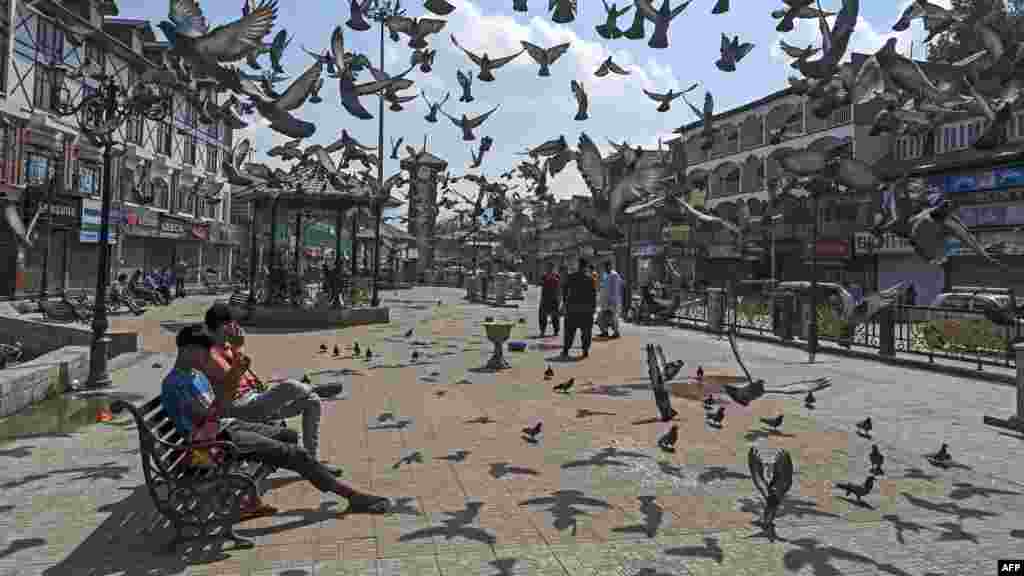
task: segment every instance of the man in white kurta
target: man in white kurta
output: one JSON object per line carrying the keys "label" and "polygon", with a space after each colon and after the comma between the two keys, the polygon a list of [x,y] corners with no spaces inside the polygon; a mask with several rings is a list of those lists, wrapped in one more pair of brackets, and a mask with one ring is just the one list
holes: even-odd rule
{"label": "man in white kurta", "polygon": [[[619,325],[619,319],[623,298],[623,281],[619,273],[615,270],[611,261],[605,262],[605,272],[602,279],[601,302],[602,315],[606,309],[611,313],[608,319],[613,333],[612,337],[616,338],[620,337]],[[607,330],[609,326],[602,326],[603,330]]]}

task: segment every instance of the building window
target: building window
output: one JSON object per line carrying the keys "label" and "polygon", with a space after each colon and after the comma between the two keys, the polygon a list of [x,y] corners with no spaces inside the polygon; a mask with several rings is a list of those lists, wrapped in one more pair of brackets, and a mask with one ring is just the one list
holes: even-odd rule
{"label": "building window", "polygon": [[204,197],[200,194],[194,194],[195,208],[194,215],[196,218],[200,218],[206,215],[206,202]]}
{"label": "building window", "polygon": [[173,131],[171,125],[167,122],[161,122],[159,125],[158,137],[157,152],[166,156],[170,156],[171,154],[173,138]]}
{"label": "building window", "polygon": [[54,110],[61,96],[60,94],[64,81],[64,72],[62,68],[47,65],[40,62],[35,69],[33,95],[33,107],[42,110]]}
{"label": "building window", "polygon": [[143,136],[144,119],[132,115],[126,122],[126,138],[128,142],[137,145],[142,145]]}
{"label": "building window", "polygon": [[79,192],[84,195],[91,196],[98,196],[100,183],[100,169],[95,165],[79,161]]}
{"label": "building window", "polygon": [[0,2],[0,92],[6,93],[7,89],[7,80],[9,64],[8,59],[9,40],[10,36],[9,5],[9,0]]}
{"label": "building window", "polygon": [[49,157],[37,152],[31,151],[26,151],[25,156],[23,173],[25,174],[27,185],[40,185],[48,179],[49,175]]}
{"label": "building window", "polygon": [[727,146],[726,150],[730,153],[734,153],[739,151],[739,129],[730,129],[727,139]]}
{"label": "building window", "polygon": [[721,179],[722,185],[722,195],[727,196],[734,195],[739,193],[740,171],[737,169],[732,172]]}
{"label": "building window", "polygon": [[63,63],[64,51],[64,44],[63,31],[52,22],[36,16],[37,26],[37,34],[35,46],[40,62],[50,65]]}
{"label": "building window", "polygon": [[94,68],[104,71],[106,71],[106,62],[105,53],[100,45],[94,41],[86,41],[85,50],[85,57],[86,61],[90,62]]}
{"label": "building window", "polygon": [[219,151],[215,143],[210,142],[206,147],[206,170],[214,174],[219,174],[218,155]]}
{"label": "building window", "polygon": [[169,189],[167,183],[162,179],[157,178],[153,180],[152,185],[154,197],[154,203],[156,207],[167,210],[170,206]]}

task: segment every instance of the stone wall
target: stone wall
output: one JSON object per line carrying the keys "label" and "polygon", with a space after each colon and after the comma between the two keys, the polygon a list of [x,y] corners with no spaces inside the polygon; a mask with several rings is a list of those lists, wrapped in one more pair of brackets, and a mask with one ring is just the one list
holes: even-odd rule
{"label": "stone wall", "polygon": [[[5,315],[0,312],[0,343],[12,344],[17,341],[22,342],[26,357],[42,355],[66,346],[91,346],[92,332],[90,327],[81,325],[48,323],[32,317]],[[135,352],[139,350],[139,335],[135,332],[113,332],[109,334],[111,340],[108,353],[112,357],[125,353]]]}
{"label": "stone wall", "polygon": [[30,361],[15,365],[0,371],[0,417],[8,416],[32,404],[65,391],[70,383],[76,379],[83,382],[87,379],[89,367],[89,348],[84,346],[66,346]]}

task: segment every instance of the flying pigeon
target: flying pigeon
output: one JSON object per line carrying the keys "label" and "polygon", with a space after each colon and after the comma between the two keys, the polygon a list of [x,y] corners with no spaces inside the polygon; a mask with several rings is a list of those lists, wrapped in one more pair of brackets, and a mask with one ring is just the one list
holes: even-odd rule
{"label": "flying pigeon", "polygon": [[527,0],[513,0],[513,10],[519,12],[528,12],[528,4]]}
{"label": "flying pigeon", "polygon": [[429,109],[428,114],[424,118],[427,122],[432,123],[438,122],[437,114],[441,109],[442,106],[447,102],[450,97],[450,93],[446,93],[445,97],[439,102],[433,103],[427,98],[425,94],[421,91],[420,95],[426,103]]}
{"label": "flying pigeon", "polygon": [[[783,53],[792,58],[798,61],[806,60],[818,53],[821,50],[818,48],[814,48],[813,44],[808,44],[807,48],[799,48],[791,45],[782,40],[779,41],[779,46]],[[797,67],[795,62],[792,67]]]}
{"label": "flying pigeon", "polygon": [[472,141],[476,139],[472,129],[479,128],[498,108],[500,105],[483,114],[470,119],[464,112],[460,119],[453,116],[442,110],[441,112],[455,125],[463,130],[463,141]]}
{"label": "flying pigeon", "polygon": [[[289,38],[286,30],[282,30],[277,33],[269,44],[263,44],[258,48],[250,52],[246,57],[247,64],[252,68],[258,70],[262,69],[257,58],[264,54],[268,54],[271,61],[271,67],[272,73],[277,75],[284,74],[284,70],[281,65],[281,61],[284,51],[290,43],[291,38]],[[256,9],[254,0],[247,0],[249,7],[249,12],[243,10],[243,15],[248,15],[248,13]]]}
{"label": "flying pigeon", "polygon": [[892,27],[893,31],[906,31],[914,19],[922,19],[928,34],[924,41],[927,45],[936,36],[945,32],[957,24],[963,21],[963,17],[953,10],[945,8],[924,0],[914,0],[904,11],[899,19]]}
{"label": "flying pigeon", "polygon": [[532,158],[541,157],[548,157],[560,155],[568,149],[568,145],[564,135],[562,135],[557,138],[549,140],[531,149],[527,150],[524,154]]}
{"label": "flying pigeon", "polygon": [[545,77],[550,76],[549,66],[553,64],[557,60],[569,50],[570,43],[565,43],[556,45],[549,48],[542,48],[534,44],[521,40],[521,44],[530,57],[540,66],[538,76]]}
{"label": "flying pigeon", "polygon": [[858,503],[862,503],[862,498],[870,494],[874,486],[875,478],[873,475],[868,475],[863,484],[857,484],[850,482],[841,482],[834,485],[835,489],[844,491],[846,496],[853,495],[855,496]]}
{"label": "flying pigeon", "polygon": [[418,94],[400,95],[394,90],[384,90],[384,100],[389,103],[390,103],[389,110],[397,112],[403,110],[402,104],[415,100]]}
{"label": "flying pigeon", "polygon": [[437,50],[423,49],[421,50],[415,50],[410,56],[410,63],[413,65],[419,65],[421,73],[431,73]]}
{"label": "flying pigeon", "polygon": [[280,134],[293,138],[308,138],[315,132],[316,128],[315,124],[295,118],[291,113],[303,105],[312,94],[320,79],[323,65],[317,62],[312,65],[290,85],[280,97],[272,100],[255,98],[255,106],[260,115],[269,121],[269,127]]}
{"label": "flying pigeon", "polygon": [[468,103],[474,101],[474,98],[471,91],[472,85],[472,76],[460,70],[457,70],[457,79],[459,84],[462,89],[462,95],[459,101]]}
{"label": "flying pigeon", "polygon": [[826,80],[832,78],[845,54],[856,26],[859,14],[859,0],[844,0],[843,5],[830,30],[823,14],[819,18],[825,43],[821,59],[798,61],[797,68],[805,77]]}
{"label": "flying pigeon", "polygon": [[398,150],[404,140],[404,137],[399,137],[396,141],[393,137],[391,140],[391,151],[390,158],[394,160],[398,160]]}
{"label": "flying pigeon", "polygon": [[595,72],[595,76],[600,77],[605,77],[611,72],[620,75],[628,75],[632,73],[628,70],[624,69],[618,65],[613,61],[610,55],[599,67]]}
{"label": "flying pigeon", "polygon": [[481,140],[479,150],[476,154],[471,150],[472,163],[471,168],[479,168],[487,151],[489,151],[491,146],[493,145],[493,139],[488,136],[484,136]]}
{"label": "flying pigeon", "polygon": [[570,86],[577,102],[578,108],[574,120],[579,121],[583,121],[589,118],[588,112],[589,102],[588,96],[582,84],[575,80],[571,80]]}
{"label": "flying pigeon", "polygon": [[793,30],[796,19],[815,19],[834,16],[834,12],[821,11],[812,6],[815,0],[782,0],[787,7],[771,11],[772,18],[780,20],[776,27],[777,32],[789,32]]}
{"label": "flying pigeon", "polygon": [[[646,38],[646,33],[645,24],[647,20],[643,12],[638,9],[634,11],[633,21],[629,29],[624,31],[622,37],[632,40],[640,40]],[[635,0],[633,0],[635,7],[636,5]]]}
{"label": "flying pigeon", "polygon": [[711,93],[707,92],[705,96],[703,110],[697,108],[684,97],[683,98],[692,111],[701,120],[701,141],[700,146],[703,151],[710,150],[713,144],[713,138],[715,130],[712,122],[714,111],[714,101]]}
{"label": "flying pigeon", "polygon": [[673,424],[668,432],[667,432],[658,439],[657,444],[659,448],[666,452],[673,452],[678,439],[678,425]]}
{"label": "flying pigeon", "polygon": [[764,507],[762,512],[761,525],[771,538],[775,539],[775,521],[779,509],[785,497],[791,488],[794,474],[794,468],[791,456],[786,450],[780,450],[773,463],[770,479],[766,478],[764,463],[756,447],[752,446],[748,452],[748,466],[751,478],[756,488],[764,500]]}
{"label": "flying pigeon", "polygon": [[426,37],[432,34],[436,34],[443,30],[448,21],[444,20],[427,18],[410,18],[402,16],[390,16],[385,20],[385,24],[392,34],[402,34],[409,37],[408,47],[416,49],[423,49],[427,47]]}
{"label": "flying pigeon", "polygon": [[487,82],[491,82],[496,79],[491,72],[507,64],[515,59],[525,51],[525,49],[512,55],[492,60],[485,51],[480,57],[460,45],[452,33],[450,37],[453,44],[465,53],[470,60],[480,68],[477,78],[482,81]]}
{"label": "flying pigeon", "polygon": [[754,48],[754,44],[748,42],[740,44],[738,36],[734,36],[731,42],[724,33],[721,35],[720,58],[715,63],[716,67],[725,72],[733,72],[736,68],[736,64],[740,61]]}
{"label": "flying pigeon", "polygon": [[730,10],[730,0],[717,0],[715,5],[712,10],[711,13],[716,15],[726,13]]}
{"label": "flying pigeon", "polygon": [[655,11],[650,0],[634,0],[637,10],[647,19],[654,23],[654,30],[648,43],[649,47],[656,49],[666,49],[669,45],[668,32],[671,21],[685,10],[692,0],[687,0],[677,5],[674,9],[670,8],[669,0],[664,0],[659,10]]}
{"label": "flying pigeon", "polygon": [[659,112],[666,112],[670,110],[671,102],[697,87],[697,84],[694,84],[685,91],[677,92],[670,90],[666,93],[663,94],[655,93],[642,89],[643,93],[652,100],[659,103],[657,110]]}
{"label": "flying pigeon", "polygon": [[618,39],[623,35],[623,31],[618,27],[617,22],[618,18],[624,15],[634,8],[634,6],[628,6],[620,10],[617,8],[617,4],[614,3],[610,5],[604,0],[602,0],[606,14],[606,19],[604,24],[596,26],[596,30],[599,35],[606,39]]}
{"label": "flying pigeon", "polygon": [[884,461],[884,457],[877,444],[873,444],[869,455],[869,459],[871,466],[870,474],[875,475],[884,475],[883,465]]}
{"label": "flying pigeon", "polygon": [[368,31],[371,27],[370,23],[365,19],[366,13],[370,6],[372,0],[366,0],[361,4],[356,0],[351,0],[350,5],[350,18],[345,24],[354,31]]}
{"label": "flying pigeon", "polygon": [[446,16],[455,10],[455,6],[454,6],[445,0],[425,0],[424,5],[425,9],[434,14],[441,16]]}
{"label": "flying pigeon", "polygon": [[[360,119],[372,119],[373,115],[363,106],[359,99],[362,96],[374,94],[391,89],[395,91],[408,88],[411,84],[402,88],[397,88],[398,83],[404,81],[404,76],[411,68],[399,76],[391,77],[377,71],[375,78],[379,74],[382,78],[361,84],[355,84],[351,71],[339,75],[339,93],[343,107],[352,115]],[[375,69],[371,68],[371,74]]]}
{"label": "flying pigeon", "polygon": [[559,24],[565,24],[574,21],[577,9],[577,0],[549,0],[549,9],[553,8],[552,21]]}

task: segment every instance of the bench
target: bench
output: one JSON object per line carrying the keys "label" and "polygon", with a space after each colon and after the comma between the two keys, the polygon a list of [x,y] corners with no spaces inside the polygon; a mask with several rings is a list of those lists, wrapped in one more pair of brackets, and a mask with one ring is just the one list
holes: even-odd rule
{"label": "bench", "polygon": [[[146,485],[157,511],[174,525],[175,536],[168,547],[171,552],[176,551],[179,543],[216,536],[230,540],[240,547],[252,547],[255,543],[234,533],[234,525],[238,523],[245,503],[256,501],[265,490],[260,488],[266,478],[275,471],[272,467],[244,461],[233,443],[222,441],[199,443],[186,443],[176,430],[173,422],[163,410],[159,395],[138,407],[119,399],[111,404],[111,412],[116,414],[127,410],[134,418],[139,435],[142,464]],[[224,457],[210,466],[196,467],[191,465],[193,451],[212,449],[223,450]],[[220,532],[214,535],[210,529],[220,526]]]}

